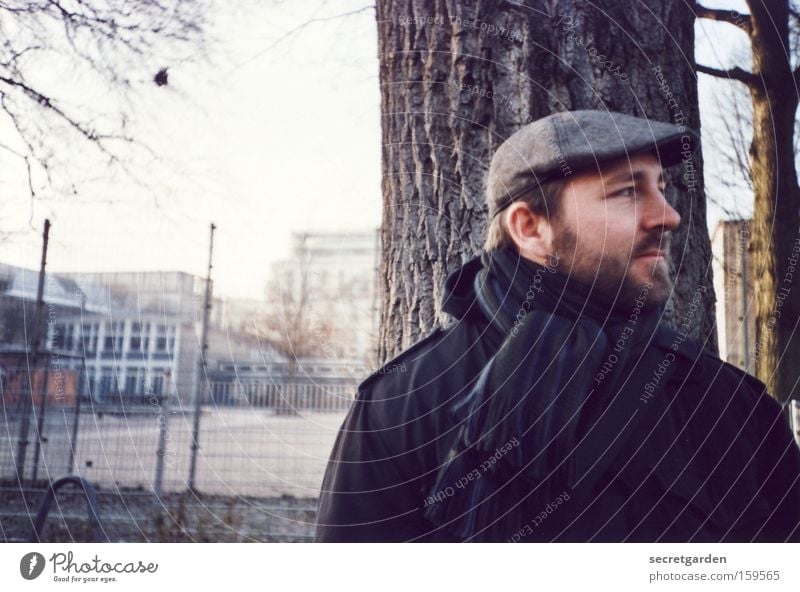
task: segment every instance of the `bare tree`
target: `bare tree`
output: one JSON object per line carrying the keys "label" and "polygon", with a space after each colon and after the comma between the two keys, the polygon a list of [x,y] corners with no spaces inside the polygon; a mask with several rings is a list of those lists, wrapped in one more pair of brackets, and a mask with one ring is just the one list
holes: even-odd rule
{"label": "bare tree", "polygon": [[[31,198],[36,198],[39,186],[56,186],[61,192],[78,193],[73,166],[82,155],[76,153],[76,147],[88,147],[108,164],[124,168],[135,139],[131,131],[132,108],[128,100],[131,90],[144,84],[167,85],[169,68],[195,55],[203,48],[208,0],[1,0],[0,5],[0,136],[0,151],[21,167]],[[79,89],[93,89],[91,105]]]}
{"label": "bare tree", "polygon": [[269,284],[267,291],[267,300],[270,306],[270,311],[260,323],[261,338],[274,347],[283,355],[296,363],[297,358],[313,355],[317,352],[311,307],[311,292],[309,286],[309,271],[302,265],[300,268],[282,278],[277,278]]}
{"label": "bare tree", "polygon": [[297,413],[297,378],[300,373],[303,358],[325,355],[333,334],[333,324],[328,320],[316,315],[312,305],[313,288],[306,260],[300,260],[297,268],[287,268],[267,286],[267,299],[270,310],[259,323],[260,334],[258,340],[272,346],[285,357],[287,366],[280,398],[276,411],[277,415],[293,415]]}
{"label": "bare tree", "polygon": [[752,108],[752,124],[748,169],[754,194],[753,220],[751,224],[749,250],[753,261],[756,340],[754,352],[756,374],[768,387],[773,396],[782,401],[799,398],[800,366],[795,362],[800,356],[800,333],[797,326],[800,315],[800,289],[792,285],[800,251],[800,192],[796,172],[795,129],[800,68],[792,59],[791,50],[797,51],[798,32],[791,33],[790,17],[797,19],[797,10],[790,7],[788,0],[747,0],[750,14],[694,6],[697,16],[726,23],[738,28],[748,37],[752,54],[752,71],[739,66],[724,70],[697,64],[697,72],[741,83],[749,92]]}

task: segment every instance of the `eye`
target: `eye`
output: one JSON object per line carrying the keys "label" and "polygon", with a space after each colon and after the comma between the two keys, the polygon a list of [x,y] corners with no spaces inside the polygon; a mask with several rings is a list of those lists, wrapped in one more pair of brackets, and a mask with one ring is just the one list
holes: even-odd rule
{"label": "eye", "polygon": [[618,190],[612,193],[612,196],[629,197],[635,197],[635,186],[629,186]]}

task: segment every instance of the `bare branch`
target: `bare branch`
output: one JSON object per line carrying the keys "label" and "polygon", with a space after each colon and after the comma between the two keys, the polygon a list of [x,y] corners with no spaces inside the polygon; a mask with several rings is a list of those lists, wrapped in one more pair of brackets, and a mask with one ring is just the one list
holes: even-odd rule
{"label": "bare branch", "polygon": [[[81,150],[80,142],[98,151],[104,163],[111,164],[136,184],[139,180],[131,167],[142,148],[150,158],[155,158],[155,152],[132,137],[128,123],[135,108],[130,94],[131,78],[150,81],[157,66],[149,62],[158,55],[158,67],[174,66],[187,60],[187,50],[195,54],[203,49],[207,0],[0,0],[0,113],[6,114],[13,137],[4,137],[2,147],[16,152],[20,159],[19,172],[26,171],[31,201],[41,193],[42,185],[36,181],[43,173],[47,185],[54,187],[54,173],[59,182],[66,181],[71,193],[77,194],[74,171],[64,175],[75,152]],[[79,77],[92,76],[121,99],[109,112],[93,112],[91,103],[71,104],[68,99],[49,88],[47,78],[31,77],[54,55],[59,66],[74,67]]]}
{"label": "bare branch", "polygon": [[741,14],[733,10],[727,10],[708,8],[696,3],[693,10],[698,18],[704,18],[721,22],[725,22],[733,25],[739,28],[749,35],[752,33],[752,26],[750,16],[745,14]]}
{"label": "bare branch", "polygon": [[696,64],[695,68],[697,72],[721,78],[736,80],[744,83],[749,87],[761,87],[761,81],[753,74],[739,67],[735,67],[727,70],[722,70],[705,66],[700,64]]}
{"label": "bare branch", "polygon": [[29,155],[24,155],[4,144],[0,143],[0,148],[12,154],[20,159],[25,163],[26,171],[26,177],[30,200],[31,208],[30,206],[29,225],[33,228],[33,204],[37,196],[33,183],[33,176],[30,159]]}
{"label": "bare branch", "polygon": [[273,49],[288,39],[312,24],[326,22],[359,14],[369,10],[374,10],[376,5],[369,5],[346,12],[326,17],[315,17],[313,16],[299,25],[291,29],[282,35],[268,46],[245,61],[237,65],[232,71],[234,71],[252,62]]}

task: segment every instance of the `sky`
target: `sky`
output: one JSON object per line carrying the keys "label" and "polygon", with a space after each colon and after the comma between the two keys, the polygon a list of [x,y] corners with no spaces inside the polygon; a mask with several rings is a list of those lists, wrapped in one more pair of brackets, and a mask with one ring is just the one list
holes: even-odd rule
{"label": "sky", "polygon": [[[180,270],[205,276],[210,222],[216,223],[214,261],[215,292],[235,297],[262,298],[272,262],[288,257],[291,230],[366,230],[380,225],[380,135],[376,29],[372,9],[345,17],[311,23],[284,39],[284,34],[315,17],[321,19],[367,6],[366,2],[339,1],[313,15],[323,3],[313,0],[294,2],[241,2],[234,13],[222,9],[214,16],[209,60],[171,66],[167,88],[145,83],[137,115],[142,123],[138,130],[145,142],[157,148],[165,161],[152,190],[145,191],[124,179],[112,183],[101,179],[78,201],[57,196],[36,203],[29,228],[30,202],[23,183],[18,182],[12,203],[4,195],[3,230],[13,232],[2,246],[2,262],[38,268],[42,221],[48,215],[52,222],[48,267],[50,271],[141,270]],[[80,100],[94,102],[99,96],[83,92]]]}
{"label": "sky", "polygon": [[[52,220],[49,271],[97,271],[180,270],[204,276],[207,262],[209,223],[216,223],[214,262],[215,293],[231,297],[262,298],[272,263],[288,257],[290,232],[308,230],[363,231],[380,226],[380,104],[375,17],[368,0],[247,1],[215,4],[207,59],[187,59],[170,65],[151,60],[148,72],[169,65],[169,84],[161,89],[142,77],[137,92],[135,131],[161,154],[157,165],[143,160],[138,171],[146,188],[125,178],[108,178],[95,164],[75,173],[88,181],[80,198],[44,192],[32,203],[21,179],[1,182],[0,228],[4,233],[1,261],[37,269],[43,218]],[[733,27],[705,21],[698,24],[697,58],[708,66],[730,65],[727,49],[745,41]],[[57,62],[46,74],[77,103],[101,105],[110,100],[104,87],[60,77]],[[717,88],[701,81],[701,106],[712,121]],[[716,2],[713,6],[744,10],[742,2]],[[710,226],[723,214],[711,205]],[[739,210],[746,211],[747,195],[739,195]],[[735,197],[717,189],[716,196],[728,200]]]}

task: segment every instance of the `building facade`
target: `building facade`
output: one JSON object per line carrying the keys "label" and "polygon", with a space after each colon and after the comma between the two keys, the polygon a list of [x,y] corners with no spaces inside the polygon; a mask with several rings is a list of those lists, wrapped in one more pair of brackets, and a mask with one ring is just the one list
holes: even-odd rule
{"label": "building facade", "polygon": [[285,339],[298,341],[298,350],[302,350],[299,341],[304,339],[313,341],[313,355],[339,361],[359,360],[373,365],[377,350],[378,307],[377,286],[379,268],[380,236],[376,229],[358,232],[300,232],[292,234],[290,257],[274,265],[268,295],[268,302],[274,313],[273,318],[283,319],[283,324],[290,329],[294,328],[295,336],[288,330]]}
{"label": "building facade", "polygon": [[744,370],[752,373],[754,369],[755,315],[753,296],[753,286],[754,276],[749,262],[747,246],[750,232],[750,220],[732,220],[719,222],[712,236],[712,244],[714,287],[717,298],[716,313],[720,357],[730,363]]}

